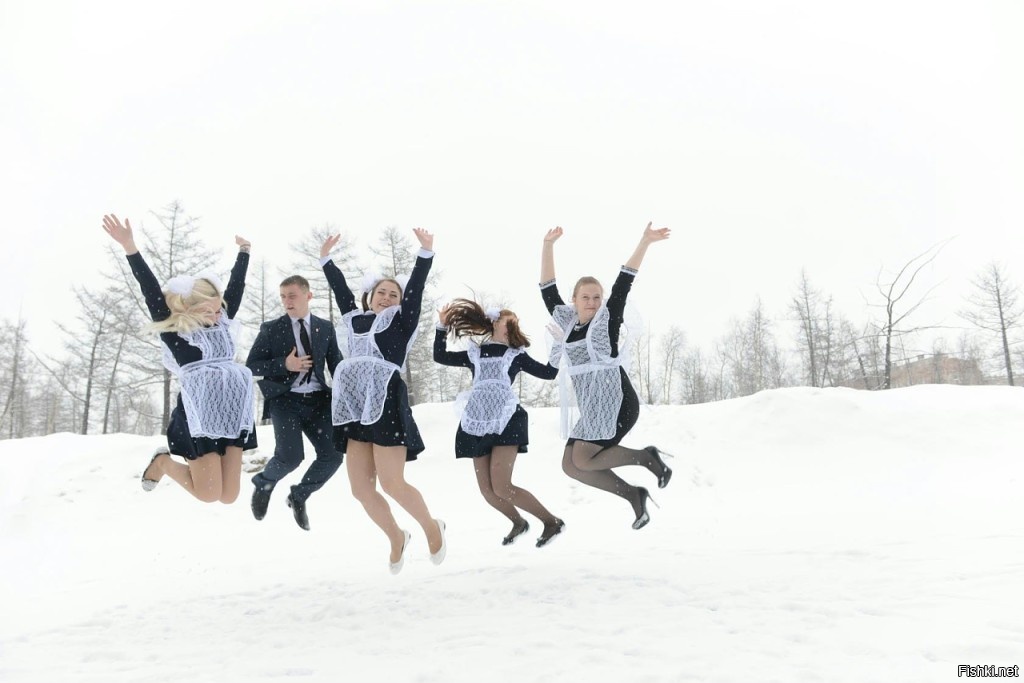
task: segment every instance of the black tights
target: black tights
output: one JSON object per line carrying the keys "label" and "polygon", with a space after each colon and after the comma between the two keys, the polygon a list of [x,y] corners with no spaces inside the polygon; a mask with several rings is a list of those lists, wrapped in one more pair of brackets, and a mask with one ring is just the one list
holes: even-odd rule
{"label": "black tights", "polygon": [[633,449],[618,445],[604,447],[594,443],[578,440],[565,447],[562,463],[562,470],[570,477],[590,486],[612,493],[625,499],[632,505],[635,514],[640,515],[642,502],[639,488],[629,484],[610,470],[614,468],[629,465],[643,466],[658,475],[660,469],[650,451]]}
{"label": "black tights", "polygon": [[557,520],[535,497],[532,493],[525,489],[511,484],[511,478],[518,451],[517,446],[496,446],[490,455],[473,458],[478,485],[485,500],[493,507],[507,517],[515,524],[524,521],[517,508],[521,509],[533,515],[546,524],[553,523]]}

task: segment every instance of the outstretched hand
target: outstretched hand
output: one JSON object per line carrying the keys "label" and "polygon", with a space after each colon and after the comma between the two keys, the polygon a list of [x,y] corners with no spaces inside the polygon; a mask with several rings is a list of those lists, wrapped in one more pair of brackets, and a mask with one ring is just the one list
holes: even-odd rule
{"label": "outstretched hand", "polygon": [[124,248],[125,252],[129,254],[137,252],[135,245],[133,232],[128,219],[126,219],[123,225],[115,215],[111,214],[103,216],[103,228],[108,235]]}
{"label": "outstretched hand", "polygon": [[341,234],[339,233],[335,235],[329,235],[322,244],[320,251],[320,258],[326,258],[341,239]]}
{"label": "outstretched hand", "polygon": [[642,239],[645,243],[650,243],[663,240],[669,238],[671,232],[670,228],[652,229],[653,222],[649,222],[646,227]]}
{"label": "outstretched hand", "polygon": [[238,235],[235,235],[235,242],[239,247],[241,251],[249,252],[251,246],[251,242],[244,238]]}
{"label": "outstretched hand", "polygon": [[433,234],[426,230],[421,228],[415,228],[414,233],[422,248],[428,251],[433,251],[432,247],[433,243]]}
{"label": "outstretched hand", "polygon": [[544,238],[544,243],[553,243],[557,241],[563,234],[563,229],[560,227],[555,227],[547,232]]}

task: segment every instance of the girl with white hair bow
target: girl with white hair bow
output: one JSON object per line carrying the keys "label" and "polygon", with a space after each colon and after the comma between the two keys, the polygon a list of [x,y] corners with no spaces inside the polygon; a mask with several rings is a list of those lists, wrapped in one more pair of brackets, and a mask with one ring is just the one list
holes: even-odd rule
{"label": "girl with white hair bow", "polygon": [[379,479],[382,491],[392,498],[418,522],[425,533],[432,563],[440,565],[446,554],[444,522],[433,518],[419,491],[404,479],[405,462],[413,460],[425,449],[411,410],[407,387],[400,373],[418,328],[423,292],[434,255],[432,234],[418,227],[413,231],[421,246],[413,271],[407,281],[379,276],[364,284],[360,309],[343,275],[329,255],[341,235],[329,236],[321,247],[321,265],[334,294],[343,318],[339,333],[344,360],[336,366],[332,388],[332,420],[335,427],[335,448],[348,456],[345,461],[353,495],[363,506],[368,515],[387,535],[391,546],[389,568],[394,575],[401,571],[411,534],[398,526],[387,501],[375,485]]}
{"label": "girl with white hair bow", "polygon": [[[124,249],[133,274],[139,283],[153,322],[148,328],[159,334],[163,347],[165,366],[178,377],[181,391],[167,427],[168,448],[157,449],[142,475],[142,487],[150,492],[165,474],[200,501],[230,503],[237,499],[240,487],[242,452],[256,447],[252,376],[247,368],[234,360],[238,323],[233,319],[241,303],[251,243],[238,235],[235,239],[239,252],[226,289],[212,274],[174,276],[163,289],[135,245],[132,229],[128,220],[123,223],[114,214],[103,217],[103,229]],[[171,460],[169,453],[181,456],[188,465]]]}
{"label": "girl with white hair bow", "polygon": [[[537,548],[546,545],[562,531],[565,523],[545,508],[530,491],[512,484],[511,478],[518,454],[528,452],[528,417],[511,385],[520,371],[545,380],[555,379],[558,368],[538,361],[525,352],[530,342],[519,326],[518,316],[512,310],[495,308],[485,309],[476,301],[459,297],[440,310],[433,352],[434,361],[444,365],[469,368],[473,375],[472,389],[460,394],[455,402],[461,418],[455,439],[456,458],[472,458],[479,489],[486,502],[508,518],[513,526],[501,543],[508,546],[530,528],[520,509],[539,519],[545,527],[536,542]],[[445,339],[450,334],[453,338],[470,337],[467,351],[449,351]]]}
{"label": "girl with white hair bow", "polygon": [[662,452],[655,445],[636,450],[620,444],[639,418],[639,400],[623,365],[624,345],[620,345],[620,334],[624,325],[627,296],[649,246],[670,237],[670,228],[654,229],[649,222],[636,248],[620,270],[606,302],[601,282],[587,275],[576,282],[569,305],[561,298],[555,279],[554,244],[564,234],[561,226],[548,230],[543,242],[540,286],[544,302],[560,332],[552,363],[562,363],[564,386],[561,395],[564,436],[569,436],[563,452],[562,469],[568,476],[590,486],[619,496],[630,504],[635,515],[631,528],[642,529],[651,520],[646,506],[650,496],[646,488],[627,483],[612,470],[631,465],[644,467],[654,475],[661,489],[669,483],[673,471],[661,459]]}

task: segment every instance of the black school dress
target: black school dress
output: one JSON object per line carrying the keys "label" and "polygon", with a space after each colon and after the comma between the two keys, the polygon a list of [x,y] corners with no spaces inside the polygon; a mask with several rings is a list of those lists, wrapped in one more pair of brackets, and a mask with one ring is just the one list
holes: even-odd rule
{"label": "black school dress", "polygon": [[[407,448],[406,461],[414,461],[425,447],[413,416],[407,387],[399,372],[395,370],[388,380],[381,414],[374,422],[365,424],[359,419],[334,425],[334,444],[338,452],[345,452],[349,439],[388,447],[403,446]],[[399,310],[386,328],[373,335],[373,342],[385,360],[398,368],[404,363],[408,346],[416,332],[419,319],[424,288],[433,258],[433,253],[421,250],[404,291]],[[373,312],[359,312],[354,295],[348,286],[342,273],[331,259],[322,266],[335,297],[345,325],[351,325],[352,333],[365,334],[373,327],[376,316]],[[360,357],[349,349],[344,360],[336,366],[332,392],[334,401],[345,399],[338,377]],[[358,402],[363,397],[354,397]]]}
{"label": "black school dress", "polygon": [[[606,303],[609,313],[608,331],[612,347],[612,356],[617,358],[620,329],[623,322],[626,300],[637,271],[623,266],[616,279]],[[616,421],[616,430],[613,438],[586,442],[605,447],[617,445],[636,423],[639,417],[639,399],[624,369],[619,367],[622,389],[622,401]],[[541,293],[549,313],[553,313],[555,306],[566,305],[558,292],[555,279],[541,284]],[[586,338],[590,322],[576,326],[565,341],[574,342]],[[578,439],[569,438],[566,443],[568,447]]]}
{"label": "black school dress", "polygon": [[[215,453],[224,456],[228,446],[237,446],[247,451],[258,447],[255,423],[251,430],[243,430],[237,438],[222,438],[192,437],[180,392],[167,426],[167,442],[170,453],[192,461],[208,453]],[[167,319],[171,314],[159,283],[141,254],[137,253],[127,256],[133,275],[139,283],[147,306],[153,320],[157,322]],[[227,317],[233,319],[240,306],[244,289],[244,282],[250,254],[240,251],[231,272],[228,285],[223,293]],[[202,352],[177,333],[165,332],[159,334],[162,342],[170,351],[176,363],[181,367],[204,359]]]}
{"label": "black school dress", "polygon": [[[515,411],[504,430],[499,434],[487,434],[480,436],[467,433],[460,424],[455,435],[455,452],[457,458],[475,458],[489,455],[495,446],[518,446],[517,452],[524,453],[528,451],[528,415],[521,405],[517,405]],[[438,328],[435,334],[433,357],[436,362],[449,366],[469,368],[472,373],[476,371],[467,351],[448,352],[446,342],[447,330]],[[514,381],[517,374],[522,371],[540,379],[551,380],[557,376],[558,369],[550,365],[542,364],[524,352],[515,356],[508,370],[510,383]],[[488,358],[503,356],[509,348],[505,344],[487,343],[480,346],[481,357]]]}

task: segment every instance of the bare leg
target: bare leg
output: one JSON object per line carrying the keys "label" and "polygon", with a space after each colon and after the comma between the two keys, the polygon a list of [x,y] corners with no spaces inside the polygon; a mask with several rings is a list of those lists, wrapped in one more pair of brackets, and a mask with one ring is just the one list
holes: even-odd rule
{"label": "bare leg", "polygon": [[494,494],[536,517],[545,523],[553,523],[556,518],[527,490],[512,484],[511,479],[518,452],[517,446],[499,446],[492,449],[491,458],[491,482]]}
{"label": "bare leg", "polygon": [[222,474],[222,489],[220,499],[220,503],[229,504],[234,503],[239,495],[242,459],[242,448],[234,446],[228,446],[224,456],[220,458],[220,462]]}
{"label": "bare leg", "polygon": [[220,460],[221,456],[214,452],[204,454],[196,460],[188,460],[186,465],[174,461],[168,456],[161,456],[155,461],[166,475],[176,482],[201,502],[216,502],[221,499],[223,488],[222,470]]}
{"label": "bare leg", "polygon": [[373,454],[373,444],[349,439],[345,461],[353,496],[361,503],[371,520],[386,533],[391,545],[390,559],[392,563],[397,562],[401,557],[404,540],[404,533],[399,527],[384,496],[376,489],[377,475]]}
{"label": "bare leg", "polygon": [[504,515],[514,523],[522,523],[522,518],[514,504],[496,494],[492,486],[491,473],[491,454],[482,457],[472,458],[478,486],[482,495],[486,502]]}
{"label": "bare leg", "polygon": [[405,480],[404,473],[406,450],[404,446],[387,447],[374,445],[373,450],[374,461],[383,491],[394,500],[420,524],[426,534],[430,553],[437,553],[441,547],[441,535],[439,526],[430,513],[419,491]]}

